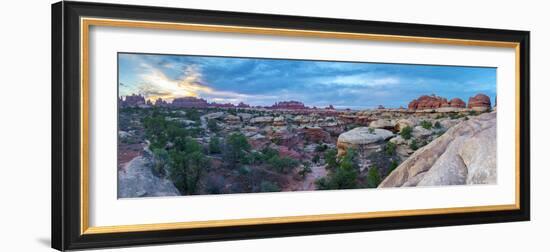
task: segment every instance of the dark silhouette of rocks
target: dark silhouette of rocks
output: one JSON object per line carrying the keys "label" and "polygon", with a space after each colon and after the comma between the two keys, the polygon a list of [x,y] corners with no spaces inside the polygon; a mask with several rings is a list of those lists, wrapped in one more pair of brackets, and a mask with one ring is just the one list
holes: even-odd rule
{"label": "dark silhouette of rocks", "polygon": [[296,101],[281,101],[283,102],[278,102],[271,106],[272,109],[287,109],[291,110],[300,109],[307,109],[307,108],[302,102]]}

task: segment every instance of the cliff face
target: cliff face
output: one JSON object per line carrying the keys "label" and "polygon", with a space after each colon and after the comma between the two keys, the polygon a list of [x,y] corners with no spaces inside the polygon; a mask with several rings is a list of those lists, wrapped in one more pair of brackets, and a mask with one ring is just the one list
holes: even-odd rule
{"label": "cliff face", "polygon": [[429,144],[418,150],[399,166],[387,177],[382,182],[379,187],[433,186],[444,185],[483,184],[496,184],[496,112],[483,114],[460,123],[451,128],[444,134]]}

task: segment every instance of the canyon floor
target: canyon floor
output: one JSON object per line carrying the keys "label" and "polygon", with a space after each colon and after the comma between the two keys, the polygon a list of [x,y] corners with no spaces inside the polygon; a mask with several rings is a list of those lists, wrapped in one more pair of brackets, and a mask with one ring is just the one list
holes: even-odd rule
{"label": "canyon floor", "polygon": [[[118,154],[118,198],[135,197],[289,191],[414,186],[420,186],[494,183],[496,179],[496,110],[478,109],[457,108],[413,110],[407,109],[374,109],[358,111],[327,109],[286,110],[282,109],[248,108],[120,108],[119,113]],[[180,160],[177,155],[188,157]]]}

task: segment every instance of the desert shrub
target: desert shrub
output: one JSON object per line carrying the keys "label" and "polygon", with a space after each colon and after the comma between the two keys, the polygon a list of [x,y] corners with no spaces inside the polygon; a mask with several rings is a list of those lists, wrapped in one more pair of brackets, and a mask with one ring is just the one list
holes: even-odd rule
{"label": "desert shrub", "polygon": [[164,175],[165,173],[165,169],[169,162],[170,158],[168,152],[163,148],[153,148],[152,151],[154,158],[154,163],[153,168],[154,172],[158,175]]}
{"label": "desert shrub", "polygon": [[170,176],[174,184],[181,194],[186,194],[188,195],[197,193],[198,183],[203,173],[209,166],[209,161],[204,154],[198,151],[188,152],[184,150],[172,150],[169,152],[170,160]]}
{"label": "desert shrub", "polygon": [[395,160],[392,160],[391,164],[390,165],[388,174],[389,173],[390,173],[394,170],[399,166],[399,162]]}
{"label": "desert shrub", "polygon": [[308,174],[312,172],[311,165],[309,162],[305,162],[303,165],[302,169],[299,169],[301,170],[297,173],[302,177],[303,180],[307,175]]}
{"label": "desert shrub", "polygon": [[462,115],[458,113],[454,112],[455,113],[450,114],[449,118],[452,119],[457,119],[462,117]]}
{"label": "desert shrub", "polygon": [[376,188],[379,184],[381,181],[381,180],[378,169],[376,166],[371,166],[373,167],[369,168],[367,175],[367,186],[370,188]]}
{"label": "desert shrub", "polygon": [[370,127],[369,126],[368,131],[371,135],[372,134],[375,132],[375,129]]}
{"label": "desert shrub", "polygon": [[221,153],[221,145],[220,141],[218,137],[213,137],[210,139],[209,146],[209,152],[212,154],[217,154]]}
{"label": "desert shrub", "polygon": [[325,162],[326,162],[329,169],[333,169],[337,167],[338,166],[337,157],[337,150],[335,149],[330,149],[326,151],[325,150],[324,156]]}
{"label": "desert shrub", "polygon": [[239,167],[238,172],[241,175],[247,175],[251,173],[251,170],[249,166],[244,165]]}
{"label": "desert shrub", "polygon": [[209,121],[208,119],[207,125],[208,129],[212,132],[219,132],[220,128],[216,121],[217,120],[211,119]]}
{"label": "desert shrub", "polygon": [[316,152],[323,152],[327,150],[328,148],[329,147],[325,144],[320,144],[316,146],[315,149]]}
{"label": "desert shrub", "polygon": [[233,133],[226,138],[226,149],[224,153],[227,161],[230,167],[232,168],[236,167],[236,164],[240,162],[245,162],[247,157],[247,152],[250,151],[251,147],[246,137],[241,133]]}
{"label": "desert shrub", "polygon": [[263,192],[277,192],[281,191],[280,187],[275,183],[268,181],[262,181],[260,185],[260,191]]}
{"label": "desert shrub", "polygon": [[417,142],[416,139],[413,139],[409,145],[409,147],[413,150],[417,150],[419,147]]}
{"label": "desert shrub", "polygon": [[420,125],[425,129],[431,129],[433,125],[432,124],[431,122],[424,120],[422,121],[421,121]]}
{"label": "desert shrub", "polygon": [[209,194],[218,194],[222,193],[225,186],[225,181],[223,177],[224,176],[211,176],[207,178],[206,182],[205,191]]}
{"label": "desert shrub", "polygon": [[391,156],[395,154],[396,150],[396,144],[392,142],[388,142],[385,146],[385,150],[386,154],[390,155]]}
{"label": "desert shrub", "polygon": [[403,139],[407,139],[407,140],[411,138],[412,134],[412,128],[409,126],[405,126],[405,127],[401,129],[400,134]]}
{"label": "desert shrub", "polygon": [[321,178],[316,181],[317,188],[322,190],[343,189],[352,189],[358,187],[357,179],[359,172],[359,168],[357,160],[357,155],[354,149],[349,148],[339,164],[337,164],[337,167],[326,177]]}
{"label": "desert shrub", "polygon": [[315,154],[312,159],[312,162],[316,164],[319,163],[320,159],[320,156],[317,154]]}
{"label": "desert shrub", "polygon": [[199,111],[196,110],[198,109],[192,108],[192,109],[185,110],[187,119],[198,122],[199,120],[200,122],[200,115]]}
{"label": "desert shrub", "polygon": [[435,123],[433,127],[437,129],[443,128],[442,127],[442,126],[440,122],[439,121],[435,122]]}
{"label": "desert shrub", "polygon": [[270,166],[272,168],[278,172],[282,173],[286,173],[290,171],[292,169],[299,165],[299,163],[297,160],[287,157],[272,156],[267,162]]}

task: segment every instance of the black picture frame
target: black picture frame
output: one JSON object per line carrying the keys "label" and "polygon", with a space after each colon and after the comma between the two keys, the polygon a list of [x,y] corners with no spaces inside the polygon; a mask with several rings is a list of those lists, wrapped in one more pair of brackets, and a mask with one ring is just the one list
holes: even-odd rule
{"label": "black picture frame", "polygon": [[[66,250],[166,243],[242,239],[383,230],[520,221],[528,221],[530,217],[530,139],[529,31],[521,31],[460,27],[369,21],[278,15],[157,7],[74,2],[64,1],[52,5],[52,149],[52,210],[52,247],[59,250]],[[79,168],[81,160],[80,146],[80,120],[81,116],[80,103],[80,17],[86,16],[134,20],[145,20],[165,22],[176,22],[307,30],[315,30],[341,32],[474,40],[487,40],[519,43],[520,56],[519,75],[519,120],[520,124],[519,141],[520,172],[519,183],[519,209],[495,211],[406,216],[328,221],[319,221],[221,227],[149,231],[107,233],[103,234],[81,234],[81,173]]]}

